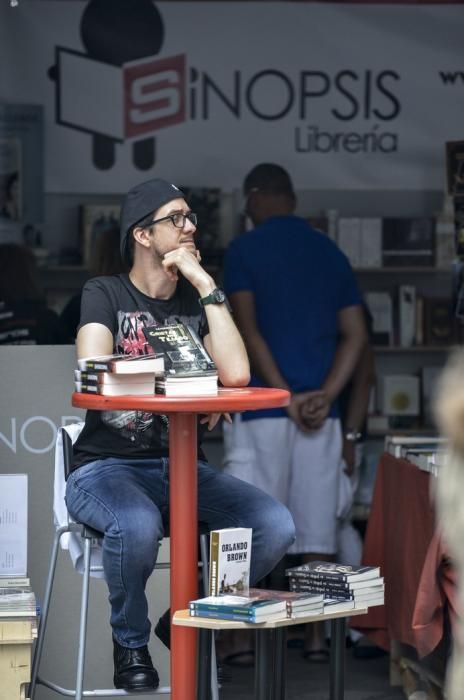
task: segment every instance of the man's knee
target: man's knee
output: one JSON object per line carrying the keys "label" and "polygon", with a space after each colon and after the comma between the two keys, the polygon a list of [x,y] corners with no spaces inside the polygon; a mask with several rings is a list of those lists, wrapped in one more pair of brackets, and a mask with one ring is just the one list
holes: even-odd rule
{"label": "man's knee", "polygon": [[291,514],[287,507],[279,501],[272,499],[271,504],[264,514],[264,521],[262,525],[269,543],[269,547],[277,552],[281,553],[281,557],[293,543],[296,537],[296,531],[294,522]]}

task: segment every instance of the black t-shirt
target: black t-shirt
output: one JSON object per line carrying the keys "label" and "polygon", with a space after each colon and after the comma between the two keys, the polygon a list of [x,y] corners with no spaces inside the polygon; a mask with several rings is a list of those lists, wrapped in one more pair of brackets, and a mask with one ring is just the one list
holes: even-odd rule
{"label": "black t-shirt", "polygon": [[[82,296],[80,327],[90,323],[104,324],[113,333],[114,343],[113,352],[131,355],[148,354],[152,351],[143,334],[143,327],[180,322],[190,326],[202,339],[208,332],[205,314],[198,302],[198,294],[194,287],[183,278],[179,279],[175,294],[168,300],[154,299],[140,292],[131,282],[127,274],[93,278],[84,285]],[[167,416],[138,411],[89,411],[86,415],[85,425],[74,447],[74,468],[94,460],[109,457],[127,457],[132,459],[160,457],[168,456],[169,437],[168,433],[169,423]]]}

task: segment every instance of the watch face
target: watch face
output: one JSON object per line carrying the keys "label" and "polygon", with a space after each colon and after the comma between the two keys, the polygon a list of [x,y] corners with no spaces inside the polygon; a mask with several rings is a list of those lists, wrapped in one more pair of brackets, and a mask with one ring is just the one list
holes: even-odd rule
{"label": "watch face", "polygon": [[221,303],[225,301],[225,294],[223,290],[218,288],[216,288],[213,293],[214,297],[214,301],[217,303]]}

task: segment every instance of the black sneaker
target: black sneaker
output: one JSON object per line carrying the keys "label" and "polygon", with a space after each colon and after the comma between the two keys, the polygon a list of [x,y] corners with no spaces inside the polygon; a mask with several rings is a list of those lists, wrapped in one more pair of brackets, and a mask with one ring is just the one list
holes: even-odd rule
{"label": "black sneaker", "polygon": [[159,677],[157,672],[153,665],[148,649],[147,645],[133,649],[121,646],[113,637],[114,652],[113,650],[114,670],[114,677],[113,679],[115,688],[122,689],[129,691],[136,690],[153,690],[159,687]]}

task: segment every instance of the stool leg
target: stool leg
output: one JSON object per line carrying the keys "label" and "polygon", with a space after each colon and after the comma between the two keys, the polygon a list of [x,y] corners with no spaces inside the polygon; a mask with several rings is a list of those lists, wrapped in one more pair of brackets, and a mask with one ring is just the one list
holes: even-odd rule
{"label": "stool leg", "polygon": [[345,644],[346,618],[336,618],[331,621],[331,638],[330,661],[330,700],[343,700],[344,696],[345,653]]}
{"label": "stool leg", "polygon": [[198,650],[197,694],[198,700],[211,700],[211,634],[209,630],[205,629],[199,629]]}
{"label": "stool leg", "polygon": [[271,664],[273,660],[273,656],[272,652],[274,639],[272,630],[265,629],[256,631],[256,655],[255,678],[255,700],[273,700],[273,686],[274,676],[272,670]]}
{"label": "stool leg", "polygon": [[286,658],[287,660],[286,647],[287,631],[286,627],[280,627],[274,629],[274,694],[273,696],[274,700],[285,700],[286,692],[285,686],[286,676]]}
{"label": "stool leg", "polygon": [[43,647],[49,612],[51,596],[54,582],[60,539],[63,533],[68,530],[65,528],[60,528],[56,533],[54,539],[43,603],[39,623],[38,637],[36,642],[31,673],[31,681],[29,689],[29,694],[30,700],[34,700],[36,685],[42,655]]}
{"label": "stool leg", "polygon": [[84,543],[84,565],[81,604],[78,653],[76,681],[76,692],[75,696],[76,700],[82,700],[83,692],[85,653],[88,609],[89,580],[90,574],[91,544],[91,538],[85,536]]}
{"label": "stool leg", "polygon": [[[206,653],[206,657],[208,662],[204,671],[205,675],[210,678],[210,691],[211,700],[219,700],[216,652],[214,631],[206,635],[210,648]],[[200,537],[200,554],[202,565],[202,573],[203,595],[207,597],[209,589],[209,561],[208,552],[209,536],[203,533]],[[201,649],[202,643],[202,635],[200,630],[199,644]],[[202,674],[202,669],[199,667],[199,678]],[[203,697],[199,694],[199,700]],[[199,655],[199,660],[203,657]],[[204,696],[208,698],[209,694]],[[201,681],[202,683],[207,681]]]}

